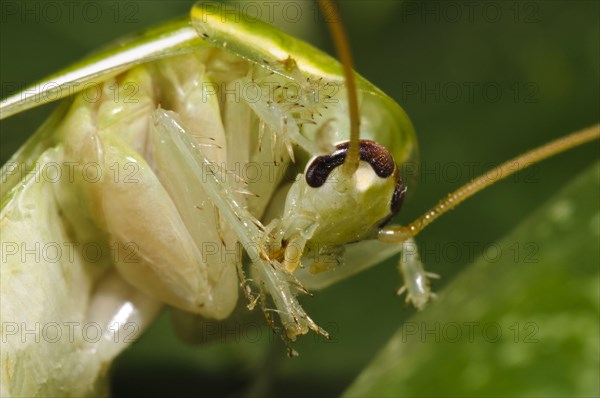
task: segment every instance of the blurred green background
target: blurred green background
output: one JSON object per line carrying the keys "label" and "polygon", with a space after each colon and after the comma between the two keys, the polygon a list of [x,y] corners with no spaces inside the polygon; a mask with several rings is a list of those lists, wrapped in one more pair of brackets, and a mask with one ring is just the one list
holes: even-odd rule
{"label": "blurred green background", "polygon": [[[397,222],[409,222],[453,189],[480,172],[530,148],[577,129],[597,123],[600,117],[600,3],[592,1],[458,2],[341,1],[341,11],[349,33],[357,71],[398,101],[411,117],[419,138],[422,171],[416,178]],[[180,394],[186,396],[211,395],[245,396],[249,395],[340,395],[379,352],[394,333],[416,313],[393,294],[401,283],[392,260],[302,301],[315,320],[334,334],[331,342],[309,335],[294,346],[301,357],[288,359],[282,344],[263,327],[262,314],[249,315],[231,326],[212,324],[205,329],[217,335],[217,342],[198,346],[185,345],[174,336],[168,314],[164,314],[145,336],[118,359],[111,374],[114,396]],[[0,30],[2,98],[113,40],[189,11],[193,1],[132,1],[82,2],[73,7],[57,1],[60,17],[42,1],[3,1]],[[508,235],[511,231],[598,158],[599,147],[597,142],[558,156],[489,189],[441,219],[417,238],[429,270],[443,275],[432,287],[439,292],[482,254],[484,248]],[[261,10],[263,18],[269,19],[269,8],[279,27],[332,53],[329,36],[313,2],[295,1],[291,6],[279,1],[269,7],[261,2],[247,2],[238,7],[250,11]],[[52,110],[51,105],[9,119],[0,123],[0,156],[3,164]],[[451,373],[464,371],[451,366],[452,354],[448,352],[434,360],[445,380],[444,395],[467,395]],[[588,289],[598,296],[598,239],[588,252],[568,266],[590,271],[583,277],[596,282]],[[497,321],[508,335],[510,323],[502,323],[492,301],[485,299],[486,286],[473,286],[472,300],[488,304],[487,319]],[[520,235],[517,251],[521,259],[530,253],[524,246],[541,248],[545,246]],[[410,395],[440,395],[440,390],[427,389],[422,377]],[[517,383],[515,389],[500,390],[509,395],[534,394]],[[590,306],[581,316],[598,320],[598,306]],[[576,300],[567,303],[565,311],[580,311],[581,303]],[[572,349],[567,346],[553,346],[555,358]],[[564,304],[565,291],[545,291]],[[495,391],[489,381],[472,394]],[[231,343],[218,342],[223,333],[237,335]],[[521,282],[505,277],[506,292]],[[599,340],[597,325],[589,329],[588,338]],[[465,308],[444,307],[444,314],[461,313]],[[575,226],[569,231],[589,237],[589,231]],[[547,278],[546,268],[536,264],[539,278]],[[471,366],[493,359],[473,356]],[[589,194],[597,201],[598,188],[592,184]],[[585,392],[591,394],[599,388],[593,381]],[[596,370],[600,352],[590,354]],[[592,213],[581,219],[598,224]],[[577,393],[566,387],[556,395]],[[572,327],[567,321],[557,324],[559,328]],[[435,368],[429,367],[432,383],[435,378]],[[516,356],[521,352],[518,345],[512,346]],[[544,351],[543,339],[536,347]],[[463,283],[466,295],[471,285]],[[520,306],[515,301],[502,304]]]}

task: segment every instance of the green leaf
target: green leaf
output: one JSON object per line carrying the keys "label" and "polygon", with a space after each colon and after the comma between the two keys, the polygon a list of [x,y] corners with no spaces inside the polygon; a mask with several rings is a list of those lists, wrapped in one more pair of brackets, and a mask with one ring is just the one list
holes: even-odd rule
{"label": "green leaf", "polygon": [[600,395],[599,336],[599,255],[600,215],[598,203],[600,162],[595,164],[496,245],[490,245],[480,258],[449,284],[429,308],[405,322],[375,359],[345,392],[344,396],[479,396],[596,396]]}

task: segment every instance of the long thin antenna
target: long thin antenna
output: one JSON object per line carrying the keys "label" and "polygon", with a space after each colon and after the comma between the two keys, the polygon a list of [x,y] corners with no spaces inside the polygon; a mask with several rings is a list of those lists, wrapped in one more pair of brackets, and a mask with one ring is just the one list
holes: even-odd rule
{"label": "long thin antenna", "polygon": [[341,18],[339,11],[333,0],[319,0],[319,5],[325,18],[334,42],[337,54],[343,66],[346,84],[347,93],[350,118],[350,141],[347,154],[344,162],[342,172],[347,176],[352,176],[358,167],[360,158],[359,151],[359,127],[360,123],[358,105],[356,86],[353,69],[352,58],[348,40]]}
{"label": "long thin antenna", "polygon": [[600,123],[591,127],[575,132],[529,151],[492,169],[459,188],[417,219],[406,226],[385,228],[380,230],[378,239],[385,242],[394,243],[400,243],[416,235],[440,216],[476,193],[494,183],[545,159],[572,148],[594,140],[600,138]]}

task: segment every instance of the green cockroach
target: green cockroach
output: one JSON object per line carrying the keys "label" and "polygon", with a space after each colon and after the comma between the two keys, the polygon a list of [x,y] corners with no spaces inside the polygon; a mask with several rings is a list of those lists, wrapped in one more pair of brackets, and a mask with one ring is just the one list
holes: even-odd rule
{"label": "green cockroach", "polygon": [[[3,371],[2,395],[88,394],[109,362],[145,329],[165,303],[186,313],[219,320],[227,318],[236,306],[241,286],[251,308],[260,304],[270,325],[288,342],[311,330],[328,335],[301,307],[296,295],[333,284],[402,251],[399,268],[405,280],[406,299],[420,309],[432,298],[428,280],[411,237],[444,212],[493,181],[487,174],[458,191],[408,227],[386,227],[401,206],[406,189],[398,167],[417,159],[417,140],[409,118],[392,99],[358,75],[344,75],[343,65],[311,46],[261,22],[223,12],[218,5],[198,3],[188,17],[167,23],[98,53],[2,101],[0,111],[2,119],[50,101],[69,97],[2,168],[2,279]],[[540,148],[497,168],[506,176],[520,168],[513,165],[529,163],[598,137],[597,126]],[[49,345],[22,339],[14,328],[63,329],[97,328],[98,340],[82,339],[80,332]],[[348,91],[355,94],[360,111],[353,122],[347,117],[354,105]],[[350,134],[360,126],[360,140]],[[357,90],[346,88],[354,78]]]}
{"label": "green cockroach", "polygon": [[[265,312],[272,304],[280,319],[284,338],[293,340],[310,329],[326,334],[304,311],[295,297],[299,291],[326,286],[399,251],[400,246],[368,240],[399,208],[404,190],[396,164],[412,160],[417,151],[416,139],[409,119],[396,103],[365,80],[358,77],[358,95],[361,106],[361,164],[350,180],[339,175],[348,140],[347,106],[341,64],[320,51],[263,23],[248,20],[226,21],[218,11],[202,3],[192,10],[191,16],[160,26],[117,46],[98,53],[53,76],[1,102],[3,118],[51,100],[72,96],[3,167],[2,225],[3,255],[2,275],[3,321],[22,320],[27,324],[98,325],[103,337],[97,342],[61,341],[44,349],[9,338],[2,350],[7,354],[6,371],[12,380],[26,380],[25,384],[2,383],[9,395],[55,391],[73,374],[74,363],[84,363],[81,388],[89,388],[100,369],[149,324],[163,304],[214,319],[226,319],[237,304],[243,258],[249,259],[254,289],[241,278],[252,306],[260,296]],[[30,359],[39,355],[54,359],[61,367],[32,372]],[[22,254],[31,247],[46,254],[34,261],[23,261]],[[71,251],[54,262],[48,253],[54,250]],[[36,284],[37,290],[23,289],[21,283]],[[34,387],[41,377],[49,383],[43,387]]]}

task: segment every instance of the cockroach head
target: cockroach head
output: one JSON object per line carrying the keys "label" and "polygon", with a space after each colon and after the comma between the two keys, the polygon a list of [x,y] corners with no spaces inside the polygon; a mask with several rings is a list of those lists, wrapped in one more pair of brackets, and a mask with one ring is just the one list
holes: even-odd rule
{"label": "cockroach head", "polygon": [[[360,165],[351,177],[344,175],[342,165],[346,157],[349,145],[348,141],[337,144],[332,153],[311,159],[305,171],[304,178],[313,198],[313,203],[320,217],[322,225],[316,235],[327,234],[335,243],[342,244],[361,239],[375,228],[379,228],[386,224],[401,208],[405,190],[397,167],[391,154],[384,146],[369,140],[360,140]],[[338,231],[349,231],[344,233]]]}

